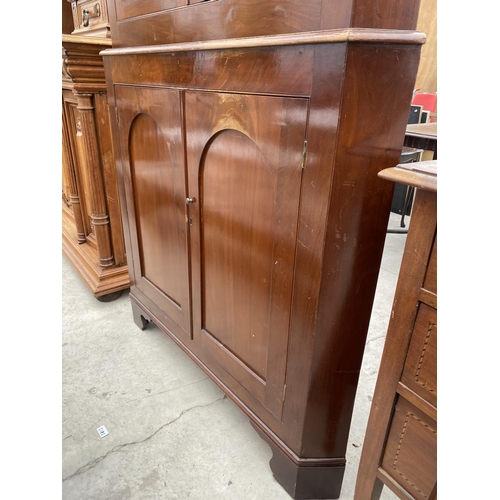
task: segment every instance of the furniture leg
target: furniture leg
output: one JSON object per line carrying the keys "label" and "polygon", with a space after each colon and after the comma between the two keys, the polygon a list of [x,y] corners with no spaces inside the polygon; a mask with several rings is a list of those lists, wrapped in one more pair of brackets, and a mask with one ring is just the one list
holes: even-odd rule
{"label": "furniture leg", "polygon": [[409,186],[407,190],[401,219],[400,227],[404,228],[406,227],[404,221],[405,216],[409,208],[412,199],[414,194],[414,190],[415,188],[411,186]]}
{"label": "furniture leg", "polygon": [[370,500],[379,500],[383,490],[384,484],[379,478],[375,478],[375,482],[373,488]]}
{"label": "furniture leg", "polygon": [[145,315],[144,311],[133,301],[131,301],[133,316],[134,321],[138,327],[142,330],[145,330],[151,320],[146,318]]}
{"label": "furniture leg", "polygon": [[277,481],[293,499],[298,500],[325,499],[339,499],[345,468],[345,462],[333,463],[326,463],[318,461],[312,465],[312,460],[304,459],[297,463],[293,460],[282,450],[260,429],[251,421],[252,426],[255,428],[261,438],[268,443],[271,448],[273,455],[269,463],[272,472]]}
{"label": "furniture leg", "polygon": [[113,292],[103,295],[96,297],[98,301],[108,303],[106,302],[111,302],[121,297],[123,293],[123,290],[118,290],[120,291]]}

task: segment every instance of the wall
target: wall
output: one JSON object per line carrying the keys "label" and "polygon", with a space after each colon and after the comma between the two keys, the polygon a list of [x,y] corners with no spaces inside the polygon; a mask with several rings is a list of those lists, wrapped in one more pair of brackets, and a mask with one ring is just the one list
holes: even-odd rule
{"label": "wall", "polygon": [[415,85],[415,88],[420,88],[420,92],[427,92],[432,93],[437,92],[437,0],[421,0],[419,16],[416,30],[424,32],[427,36],[427,40],[422,49],[421,59]]}

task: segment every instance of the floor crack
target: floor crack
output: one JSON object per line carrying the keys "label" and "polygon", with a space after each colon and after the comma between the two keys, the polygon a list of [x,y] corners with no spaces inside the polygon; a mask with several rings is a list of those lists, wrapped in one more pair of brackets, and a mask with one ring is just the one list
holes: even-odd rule
{"label": "floor crack", "polygon": [[191,383],[186,385],[180,386],[170,389],[156,393],[146,395],[142,397],[126,401],[125,403],[140,401],[147,398],[156,396],[168,393],[179,389],[183,389],[192,385],[194,385],[202,382],[209,379],[206,377],[202,379]]}
{"label": "floor crack", "polygon": [[197,405],[182,411],[177,417],[164,424],[149,436],[139,441],[135,441],[114,446],[113,448],[103,455],[95,459],[76,470],[73,474],[63,478],[63,482],[83,473],[89,470],[105,459],[111,454],[120,451],[124,448],[130,446],[143,443],[151,439],[162,430],[166,427],[172,424],[181,418],[186,413],[197,408],[204,408],[212,405],[219,401],[228,398],[225,394],[224,396],[204,405]]}
{"label": "floor crack", "polygon": [[375,341],[383,338],[386,337],[386,334],[384,334],[370,339],[365,343],[368,344]]}

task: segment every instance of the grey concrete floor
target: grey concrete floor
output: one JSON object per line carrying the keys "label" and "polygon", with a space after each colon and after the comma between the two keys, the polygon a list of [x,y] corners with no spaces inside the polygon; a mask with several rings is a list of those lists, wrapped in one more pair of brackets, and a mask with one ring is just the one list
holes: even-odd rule
{"label": "grey concrete floor", "polygon": [[[289,496],[274,479],[268,463],[272,455],[270,448],[257,434],[241,410],[161,331],[152,324],[143,332],[133,322],[128,291],[115,301],[107,303],[96,301],[68,262],[63,257],[62,299],[62,499],[67,500],[217,500],[290,500]],[[406,236],[388,233],[375,299],[354,410],[347,451],[347,463],[340,500],[352,500],[365,431],[385,337]],[[390,227],[398,227],[399,217],[391,213]],[[110,434],[102,438],[96,430],[103,425]],[[384,487],[383,500],[397,498]]]}

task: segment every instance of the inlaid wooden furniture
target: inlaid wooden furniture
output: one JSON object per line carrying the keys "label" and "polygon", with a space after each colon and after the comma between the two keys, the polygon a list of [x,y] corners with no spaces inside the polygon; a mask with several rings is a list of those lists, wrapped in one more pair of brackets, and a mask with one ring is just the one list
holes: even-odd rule
{"label": "inlaid wooden furniture", "polygon": [[63,55],[62,60],[62,244],[63,252],[95,297],[102,301],[107,301],[118,297],[130,284],[127,267],[119,198],[102,57],[98,53],[112,46],[110,38],[88,37],[62,34]]}
{"label": "inlaid wooden furniture", "polygon": [[142,329],[151,321],[160,327],[219,385],[246,414],[274,451],[270,466],[276,478],[294,498],[336,498],[340,494],[351,415],[392,200],[393,186],[377,177],[380,169],[398,164],[424,35],[414,31],[419,2],[379,1],[330,1],[218,0],[197,3],[162,0],[143,2],[117,0],[108,3],[114,48],[103,51],[115,149],[130,276],[133,316]]}
{"label": "inlaid wooden furniture", "polygon": [[400,499],[433,500],[437,497],[437,160],[402,165],[381,171],[380,177],[387,180],[404,183],[416,188],[416,196],[395,295],[393,307],[376,385],[358,472],[354,500],[374,500],[379,499],[384,485],[390,488]]}

